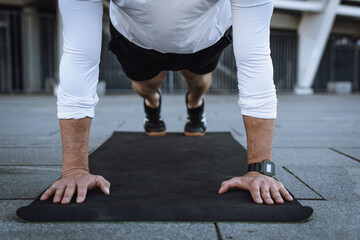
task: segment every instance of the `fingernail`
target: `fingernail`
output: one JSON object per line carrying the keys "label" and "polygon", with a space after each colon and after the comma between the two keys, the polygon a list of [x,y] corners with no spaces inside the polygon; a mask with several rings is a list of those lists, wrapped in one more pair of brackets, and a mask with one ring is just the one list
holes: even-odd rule
{"label": "fingernail", "polygon": [[108,187],[105,187],[104,189],[107,194],[110,194],[110,191]]}
{"label": "fingernail", "polygon": [[82,197],[78,197],[77,200],[78,203],[82,202],[84,198]]}
{"label": "fingernail", "polygon": [[59,197],[55,197],[54,200],[55,201],[59,201],[61,199]]}
{"label": "fingernail", "polygon": [[63,202],[68,202],[70,200],[67,198],[63,198]]}
{"label": "fingernail", "polygon": [[262,203],[263,202],[261,198],[256,198],[256,202]]}

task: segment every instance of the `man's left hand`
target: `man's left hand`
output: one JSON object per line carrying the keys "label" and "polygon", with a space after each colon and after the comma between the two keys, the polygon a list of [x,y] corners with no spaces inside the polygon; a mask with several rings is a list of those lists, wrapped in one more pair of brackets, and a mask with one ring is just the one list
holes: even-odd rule
{"label": "man's left hand", "polygon": [[284,202],[283,198],[288,201],[292,201],[293,199],[289,192],[285,188],[282,183],[278,181],[272,177],[267,176],[257,172],[249,172],[241,177],[235,177],[229,180],[222,182],[221,187],[218,193],[221,194],[227,192],[229,189],[234,188],[242,190],[246,190],[250,191],[252,197],[255,203],[260,204],[264,202],[270,205],[274,204],[274,200],[278,204],[283,204]]}

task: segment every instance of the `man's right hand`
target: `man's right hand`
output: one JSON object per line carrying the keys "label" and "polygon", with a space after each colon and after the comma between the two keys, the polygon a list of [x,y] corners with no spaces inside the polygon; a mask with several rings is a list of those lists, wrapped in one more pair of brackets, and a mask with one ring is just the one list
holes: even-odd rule
{"label": "man's right hand", "polygon": [[43,201],[47,200],[50,197],[55,194],[53,201],[55,203],[68,204],[71,200],[77,190],[77,195],[76,202],[80,203],[84,202],[86,197],[87,191],[100,187],[104,194],[109,195],[110,193],[110,182],[106,180],[106,179],[99,175],[93,175],[85,171],[78,171],[76,172],[72,172],[62,176],[62,178],[53,183],[51,187],[46,190],[41,197],[40,200]]}

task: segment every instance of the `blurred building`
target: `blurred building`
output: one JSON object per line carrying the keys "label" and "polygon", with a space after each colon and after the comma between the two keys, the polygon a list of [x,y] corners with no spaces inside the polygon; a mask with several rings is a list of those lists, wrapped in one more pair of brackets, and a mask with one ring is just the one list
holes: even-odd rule
{"label": "blurred building", "polygon": [[[274,80],[278,91],[294,91],[299,94],[308,94],[328,91],[334,83],[343,82],[351,83],[352,91],[360,91],[360,0],[274,0],[275,9],[271,24],[271,45],[274,68]],[[61,19],[58,13],[56,0],[0,0],[0,93],[51,93],[58,82],[58,68],[61,50]],[[105,81],[108,92],[130,91],[131,87],[115,58],[107,49],[107,44],[109,40],[108,21],[108,12],[109,0],[104,0],[104,15],[103,46],[100,69],[100,80]],[[228,48],[223,55],[218,68],[215,72],[211,91],[237,91],[236,70],[232,49]],[[171,92],[184,90],[185,86],[178,73],[169,73],[167,78],[163,85],[163,90]]]}

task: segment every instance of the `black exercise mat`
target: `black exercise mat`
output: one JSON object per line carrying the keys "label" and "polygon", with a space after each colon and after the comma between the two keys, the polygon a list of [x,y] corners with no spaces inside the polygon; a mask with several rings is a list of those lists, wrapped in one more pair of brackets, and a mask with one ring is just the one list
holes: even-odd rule
{"label": "black exercise mat", "polygon": [[179,133],[169,133],[163,137],[148,137],[144,133],[124,132],[115,132],[112,136],[94,152],[89,157],[91,172],[102,175],[111,182],[111,194],[107,196],[97,190],[89,192],[85,203],[77,204],[74,200],[68,205],[53,204],[51,199],[45,202],[40,202],[40,196],[29,205],[18,209],[16,214],[22,221],[37,222],[64,221],[197,221],[201,222],[208,221],[214,222],[221,221],[258,221],[285,222],[304,221],[312,215],[313,209],[309,207],[303,207],[298,201],[288,202],[282,205],[258,205],[253,202],[249,192],[236,190],[221,195],[217,193],[222,181],[227,180],[234,176],[239,176],[246,172],[246,150],[237,142],[233,139],[230,133],[208,133],[202,138],[186,137]]}

